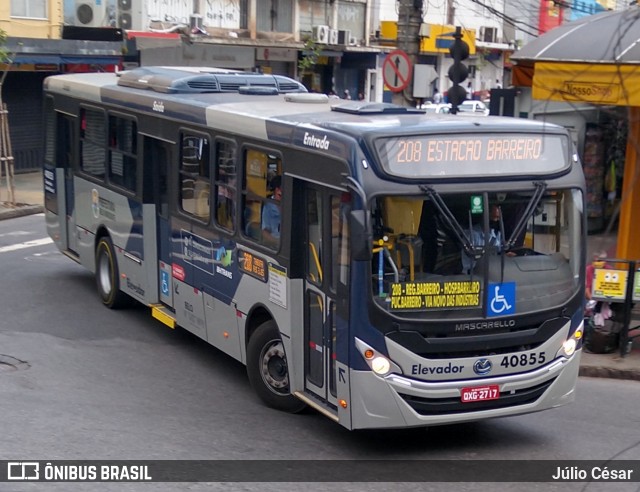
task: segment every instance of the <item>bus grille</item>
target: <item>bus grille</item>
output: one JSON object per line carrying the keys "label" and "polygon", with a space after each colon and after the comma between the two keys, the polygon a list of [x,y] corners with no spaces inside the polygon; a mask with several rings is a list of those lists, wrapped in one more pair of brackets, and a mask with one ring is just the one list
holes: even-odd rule
{"label": "bus grille", "polygon": [[453,398],[423,398],[405,394],[398,392],[402,399],[420,415],[435,415],[465,413],[467,412],[497,409],[533,403],[540,397],[555,380],[555,377],[543,383],[529,388],[518,390],[514,392],[500,392],[500,399],[478,402],[462,403],[459,397]]}

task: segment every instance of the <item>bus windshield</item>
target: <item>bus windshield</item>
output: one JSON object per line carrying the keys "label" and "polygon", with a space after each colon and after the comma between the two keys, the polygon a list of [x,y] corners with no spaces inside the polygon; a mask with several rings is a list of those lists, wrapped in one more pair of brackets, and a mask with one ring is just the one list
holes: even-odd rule
{"label": "bus windshield", "polygon": [[425,186],[426,196],[379,196],[372,205],[373,228],[372,293],[376,304],[397,315],[415,317],[416,313],[431,313],[434,318],[464,318],[524,314],[560,306],[577,293],[580,286],[580,240],[582,233],[582,197],[579,189],[562,189],[550,190],[540,183],[536,189],[505,193],[483,192],[440,194]]}

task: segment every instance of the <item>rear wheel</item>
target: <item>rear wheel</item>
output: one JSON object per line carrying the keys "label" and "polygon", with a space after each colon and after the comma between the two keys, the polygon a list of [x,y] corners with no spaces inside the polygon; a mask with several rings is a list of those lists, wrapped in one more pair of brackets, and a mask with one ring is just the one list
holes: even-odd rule
{"label": "rear wheel", "polygon": [[119,273],[113,245],[109,237],[105,236],[100,239],[96,248],[96,281],[97,289],[104,305],[112,309],[116,309],[126,307],[131,304],[131,298],[119,289]]}
{"label": "rear wheel", "polygon": [[288,367],[283,344],[276,325],[274,321],[267,321],[258,327],[249,340],[247,351],[247,372],[251,385],[263,402],[270,407],[292,413],[301,412],[307,405],[291,394],[290,389]]}

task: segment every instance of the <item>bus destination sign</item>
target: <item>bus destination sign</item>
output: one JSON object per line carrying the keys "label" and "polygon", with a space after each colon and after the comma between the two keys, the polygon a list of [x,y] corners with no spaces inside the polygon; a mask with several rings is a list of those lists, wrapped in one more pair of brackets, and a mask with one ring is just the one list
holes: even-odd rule
{"label": "bus destination sign", "polygon": [[390,306],[391,310],[422,310],[479,307],[481,303],[481,283],[477,281],[443,281],[441,282],[423,282],[395,283],[391,284]]}
{"label": "bus destination sign", "polygon": [[557,134],[460,134],[409,136],[388,138],[378,142],[377,148],[383,167],[392,175],[411,178],[424,177],[444,177],[535,174],[561,171],[569,167],[567,138],[563,135]]}

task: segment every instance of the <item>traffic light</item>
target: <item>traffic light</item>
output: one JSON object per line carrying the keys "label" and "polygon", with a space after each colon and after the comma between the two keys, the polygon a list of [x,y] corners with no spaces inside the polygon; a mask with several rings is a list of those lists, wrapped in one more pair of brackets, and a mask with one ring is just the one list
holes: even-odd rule
{"label": "traffic light", "polygon": [[453,63],[448,71],[448,76],[454,85],[448,90],[448,97],[449,101],[452,105],[452,114],[457,113],[457,106],[466,99],[467,91],[459,85],[468,78],[469,72],[468,67],[461,62],[469,57],[469,46],[462,38],[461,27],[456,27],[456,32],[453,34],[454,40],[449,49],[450,54],[453,59]]}

